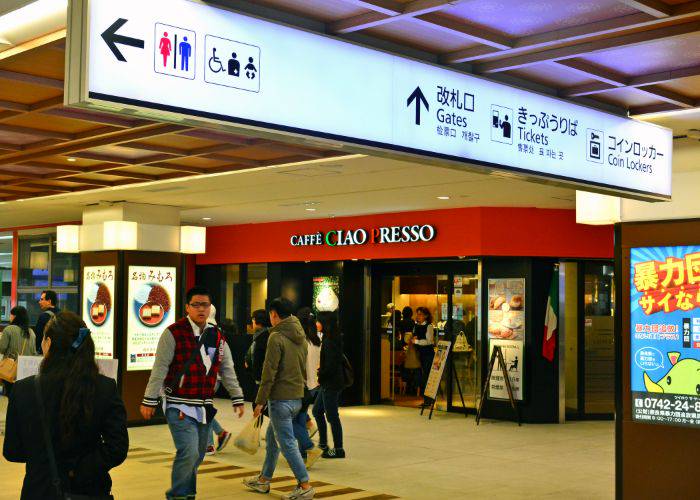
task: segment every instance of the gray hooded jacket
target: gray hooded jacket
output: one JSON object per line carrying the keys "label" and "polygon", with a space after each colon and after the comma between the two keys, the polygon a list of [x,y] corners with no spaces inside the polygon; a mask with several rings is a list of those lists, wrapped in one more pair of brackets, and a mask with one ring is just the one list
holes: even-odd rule
{"label": "gray hooded jacket", "polygon": [[270,329],[260,385],[256,399],[256,404],[265,404],[269,400],[294,400],[303,398],[306,379],[306,371],[307,345],[305,333],[298,319],[294,316],[289,316],[274,327]]}

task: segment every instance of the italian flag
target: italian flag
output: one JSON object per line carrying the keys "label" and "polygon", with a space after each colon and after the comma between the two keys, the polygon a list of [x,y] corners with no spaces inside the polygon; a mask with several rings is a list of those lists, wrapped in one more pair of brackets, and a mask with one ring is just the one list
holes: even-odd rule
{"label": "italian flag", "polygon": [[542,355],[551,362],[554,360],[554,356],[556,345],[556,333],[558,326],[558,309],[559,305],[558,294],[558,274],[555,270],[552,277],[547,305],[544,328]]}

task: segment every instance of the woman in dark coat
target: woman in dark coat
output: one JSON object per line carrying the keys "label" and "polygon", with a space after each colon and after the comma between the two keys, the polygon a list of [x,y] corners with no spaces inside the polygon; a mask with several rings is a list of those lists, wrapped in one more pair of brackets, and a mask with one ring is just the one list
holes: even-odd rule
{"label": "woman in dark coat", "polygon": [[[335,312],[319,312],[317,316],[317,328],[322,337],[320,360],[320,366],[318,372],[318,380],[320,387],[313,409],[313,415],[316,420],[319,434],[319,448],[324,449],[323,458],[345,458],[345,451],[343,445],[343,430],[339,415],[340,396],[344,387],[343,364],[343,347],[342,336],[338,329],[338,318]],[[334,448],[328,448],[328,436],[326,418],[331,427]]]}
{"label": "woman in dark coat", "polygon": [[126,423],[126,412],[114,380],[99,374],[95,361],[94,343],[85,325],[78,316],[70,312],[62,312],[50,320],[46,327],[42,346],[44,357],[37,377],[31,377],[18,381],[13,388],[8,407],[3,454],[6,459],[12,462],[26,463],[26,471],[21,496],[22,500],[63,499],[52,485],[51,472],[38,403],[35,384],[40,383],[45,420],[49,428],[63,494],[106,495],[112,490],[109,470],[126,460],[129,444]]}

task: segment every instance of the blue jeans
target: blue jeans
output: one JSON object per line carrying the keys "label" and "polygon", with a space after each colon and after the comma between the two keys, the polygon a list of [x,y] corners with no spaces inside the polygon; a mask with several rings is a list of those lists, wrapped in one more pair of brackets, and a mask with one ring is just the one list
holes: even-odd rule
{"label": "blue jeans", "polygon": [[196,495],[196,484],[197,470],[204,458],[208,439],[211,434],[211,423],[202,424],[187,415],[181,420],[179,419],[180,411],[175,408],[167,408],[165,415],[176,449],[176,455],[172,466],[171,487],[166,493],[166,498],[183,497]]}
{"label": "blue jeans", "polygon": [[[308,406],[303,405],[301,410],[293,420],[293,425],[295,438],[297,439],[302,456],[305,456],[305,452],[313,448],[314,444],[309,436],[306,424],[308,417]],[[318,389],[309,390],[311,396],[315,398],[318,391]]]}
{"label": "blue jeans", "polygon": [[319,446],[328,446],[328,435],[326,419],[330,424],[333,437],[334,448],[343,448],[343,433],[342,426],[339,415],[339,403],[341,391],[328,389],[321,387],[315,402],[313,410],[313,414],[318,426],[319,438]]}
{"label": "blue jeans", "polygon": [[302,405],[301,400],[268,400],[268,410],[270,421],[266,436],[266,455],[261,474],[264,478],[272,479],[277,465],[280,449],[299,483],[307,482],[309,477],[296,441],[293,428],[293,421],[299,412]]}
{"label": "blue jeans", "polygon": [[212,432],[209,433],[208,438],[207,447],[212,446],[214,446],[214,439],[213,437],[215,433],[217,436],[222,433],[224,430],[217,420],[214,418],[211,423],[211,428]]}

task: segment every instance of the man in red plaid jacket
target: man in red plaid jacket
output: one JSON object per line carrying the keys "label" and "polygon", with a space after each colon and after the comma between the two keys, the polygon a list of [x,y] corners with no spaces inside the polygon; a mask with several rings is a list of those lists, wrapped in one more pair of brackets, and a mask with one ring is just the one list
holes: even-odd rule
{"label": "man in red plaid jacket", "polygon": [[244,397],[236,376],[230,349],[217,326],[208,322],[211,306],[210,294],[205,288],[195,287],[186,292],[186,316],[168,327],[162,334],[158,344],[155,361],[140,409],[143,418],[147,420],[152,417],[161,399],[165,415],[177,452],[173,465],[171,487],[166,493],[166,498],[174,500],[191,500],[195,498],[197,470],[204,458],[212,421],[216,413],[213,404],[217,375],[220,375],[222,383],[231,396],[234,410],[240,418],[244,412]]}

